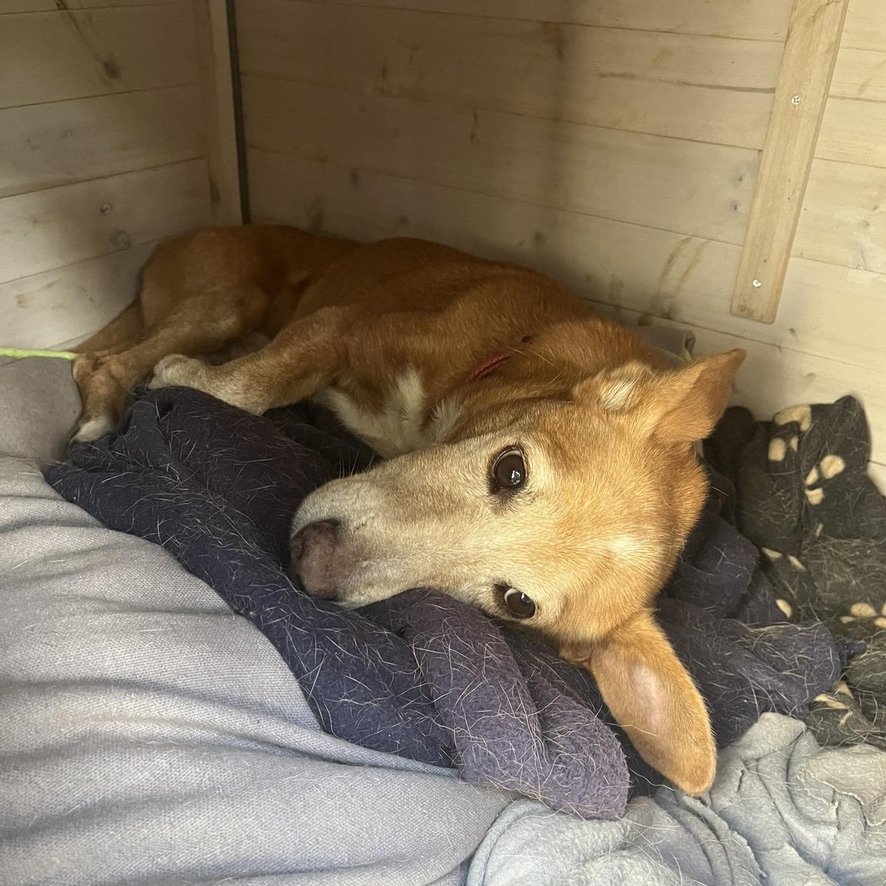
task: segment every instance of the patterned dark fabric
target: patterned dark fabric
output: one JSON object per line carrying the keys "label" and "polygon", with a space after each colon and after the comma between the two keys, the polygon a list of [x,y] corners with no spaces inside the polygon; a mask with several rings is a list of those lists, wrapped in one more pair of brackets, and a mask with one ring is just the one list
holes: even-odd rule
{"label": "patterned dark fabric", "polygon": [[755,422],[746,409],[729,409],[706,447],[708,458],[737,485],[737,527],[762,550],[762,568],[776,591],[779,607],[794,622],[822,620],[837,637],[848,662],[843,681],[817,699],[807,721],[821,743],[836,745],[863,741],[886,748],[886,501],[866,472],[871,448],[865,412],[853,397],[845,397],[832,404],[796,406],[779,412],[770,422]]}

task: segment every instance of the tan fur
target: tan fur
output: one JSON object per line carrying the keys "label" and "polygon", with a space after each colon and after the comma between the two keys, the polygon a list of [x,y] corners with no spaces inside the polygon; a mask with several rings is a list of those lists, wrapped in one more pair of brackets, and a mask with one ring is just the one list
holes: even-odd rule
{"label": "tan fur", "polygon": [[[586,302],[539,274],[510,265],[484,261],[445,247],[416,240],[391,240],[362,246],[279,227],[212,230],[161,247],[146,268],[140,302],[88,343],[74,370],[84,399],[83,438],[99,434],[119,418],[129,388],[154,368],[153,387],[183,383],[255,413],[310,397],[324,403],[389,460],[364,474],[331,482],[308,496],[294,519],[292,574],[309,593],[356,607],[421,585],[435,586],[500,618],[515,618],[504,602],[504,588],[516,588],[533,600],[535,613],[521,622],[545,636],[563,657],[592,671],[610,708],[643,756],[680,787],[697,794],[709,788],[715,771],[715,750],[703,701],[650,614],[654,598],[668,577],[706,496],[705,478],[694,456],[694,443],[708,434],[722,411],[743,351],[733,351],[677,370],[625,328],[598,317]],[[498,454],[517,448],[527,471],[524,485],[513,493],[490,488],[490,474]],[[218,366],[192,358],[221,350],[256,331],[273,338],[263,349]],[[506,355],[487,375],[472,376],[492,358]]]}

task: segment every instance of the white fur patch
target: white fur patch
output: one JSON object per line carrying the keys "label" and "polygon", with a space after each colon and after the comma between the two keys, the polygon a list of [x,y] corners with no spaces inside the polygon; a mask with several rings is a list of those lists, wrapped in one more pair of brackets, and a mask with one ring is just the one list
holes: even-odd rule
{"label": "white fur patch", "polygon": [[426,394],[419,374],[413,367],[398,378],[380,411],[369,410],[338,389],[328,388],[320,392],[314,399],[334,411],[347,428],[370,445],[383,457],[388,458],[428,447],[444,439],[451,431],[461,412],[461,407],[453,401],[444,401],[436,407],[427,425],[422,424],[426,408]]}
{"label": "white fur patch", "polygon": [[91,442],[112,431],[115,429],[115,424],[109,416],[102,416],[88,420],[83,423],[74,434],[72,438],[72,442]]}
{"label": "white fur patch", "polygon": [[605,386],[601,393],[601,403],[603,407],[609,410],[616,411],[624,408],[636,384],[636,379],[630,378],[623,378]]}

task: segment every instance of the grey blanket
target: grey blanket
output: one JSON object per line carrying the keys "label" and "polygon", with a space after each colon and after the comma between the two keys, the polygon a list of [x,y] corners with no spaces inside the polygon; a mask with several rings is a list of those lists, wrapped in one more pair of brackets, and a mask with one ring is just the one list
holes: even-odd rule
{"label": "grey blanket", "polygon": [[60,455],[80,404],[68,366],[52,359],[0,363],[0,788],[0,885],[19,886],[193,886],[236,882],[240,886],[425,886],[459,886],[462,866],[511,795],[464,784],[453,771],[356,746],[324,733],[278,652],[248,620],[235,617],[217,594],[156,545],[110,530],[51,491],[36,466]]}
{"label": "grey blanket", "polygon": [[663,787],[652,797],[632,799],[624,819],[617,822],[588,822],[552,812],[535,802],[520,799],[505,810],[480,846],[469,871],[468,886],[698,886],[882,886],[886,881],[886,752],[865,745],[843,749],[821,748],[800,721],[768,713],[741,739],[720,755],[717,782],[710,793],[697,800]]}

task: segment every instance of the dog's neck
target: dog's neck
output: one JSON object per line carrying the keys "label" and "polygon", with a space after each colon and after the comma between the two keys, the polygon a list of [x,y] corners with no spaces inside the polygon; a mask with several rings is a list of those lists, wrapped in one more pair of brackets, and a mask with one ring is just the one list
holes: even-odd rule
{"label": "dog's neck", "polygon": [[668,364],[663,354],[618,327],[595,318],[590,324],[582,323],[560,330],[553,342],[549,336],[528,334],[516,338],[514,343],[501,343],[478,360],[470,371],[456,378],[435,396],[430,388],[425,406],[425,418],[429,428],[433,426],[435,442],[450,441],[479,433],[482,428],[520,414],[531,402],[543,400],[570,400],[575,386],[598,373],[637,361],[648,364],[652,369],[666,369]]}

